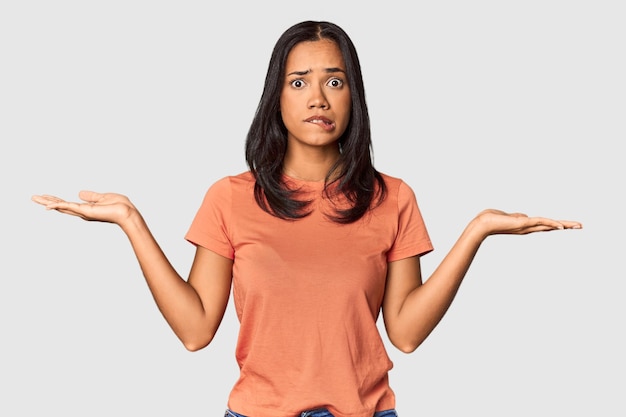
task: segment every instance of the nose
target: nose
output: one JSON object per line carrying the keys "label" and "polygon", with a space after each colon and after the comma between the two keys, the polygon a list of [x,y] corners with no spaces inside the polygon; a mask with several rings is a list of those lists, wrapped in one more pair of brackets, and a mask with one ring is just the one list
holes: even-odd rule
{"label": "nose", "polygon": [[322,85],[311,89],[311,94],[308,101],[308,108],[318,108],[325,109],[329,107],[329,104],[324,93]]}

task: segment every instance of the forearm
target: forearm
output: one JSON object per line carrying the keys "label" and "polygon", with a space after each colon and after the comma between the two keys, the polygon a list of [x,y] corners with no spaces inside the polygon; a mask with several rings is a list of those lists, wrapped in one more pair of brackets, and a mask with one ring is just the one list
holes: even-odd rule
{"label": "forearm", "polygon": [[[136,212],[121,226],[129,239],[151,293],[159,309],[170,326],[181,341],[187,346],[208,343],[207,328],[211,327],[211,323],[207,323],[205,312],[200,298],[194,288],[176,272],[151,233],[140,213]],[[197,342],[200,338],[203,342]]]}
{"label": "forearm", "polygon": [[454,299],[463,280],[485,236],[480,232],[477,224],[474,220],[467,227],[440,264],[425,282],[411,291],[408,295],[397,317],[397,326],[402,329],[401,351],[409,352],[415,350],[428,336],[442,319]]}

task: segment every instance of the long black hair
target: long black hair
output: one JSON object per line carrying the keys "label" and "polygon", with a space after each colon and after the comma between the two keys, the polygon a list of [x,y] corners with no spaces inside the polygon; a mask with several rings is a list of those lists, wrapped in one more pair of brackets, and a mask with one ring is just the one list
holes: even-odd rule
{"label": "long black hair", "polygon": [[291,189],[285,184],[283,174],[283,161],[287,147],[287,131],[280,114],[280,95],[284,83],[286,60],[293,47],[302,42],[326,39],[335,42],[341,51],[346,68],[347,78],[351,93],[351,116],[346,130],[339,139],[340,157],[326,175],[325,194],[329,198],[329,184],[337,184],[335,192],[343,195],[349,203],[349,208],[336,207],[333,214],[326,214],[334,221],[340,223],[351,223],[359,219],[369,210],[373,203],[378,204],[386,197],[386,186],[380,173],[373,167],[371,154],[372,150],[370,125],[360,64],[354,44],[344,30],[335,24],[323,21],[305,21],[288,28],[278,40],[272,52],[261,98],[247,136],[245,153],[248,166],[255,179],[255,198],[258,205],[272,215],[286,219],[297,219],[308,215],[307,207],[310,201],[297,199],[298,190]]}

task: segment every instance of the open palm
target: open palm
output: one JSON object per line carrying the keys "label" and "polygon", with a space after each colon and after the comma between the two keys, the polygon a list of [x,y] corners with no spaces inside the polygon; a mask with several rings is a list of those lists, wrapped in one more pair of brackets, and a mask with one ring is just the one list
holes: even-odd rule
{"label": "open palm", "polygon": [[120,225],[129,218],[132,212],[137,210],[126,196],[114,193],[99,193],[91,191],[80,191],[79,198],[84,202],[69,202],[55,196],[47,195],[36,195],[32,197],[33,201],[44,206],[48,209],[71,215],[76,216],[88,221],[97,221],[115,223]]}
{"label": "open palm", "polygon": [[581,223],[574,221],[558,220],[542,217],[530,217],[521,213],[507,213],[503,211],[495,209],[487,209],[479,213],[477,218],[485,230],[485,235],[506,234],[513,234],[522,235],[536,232],[567,229],[578,229],[582,227]]}

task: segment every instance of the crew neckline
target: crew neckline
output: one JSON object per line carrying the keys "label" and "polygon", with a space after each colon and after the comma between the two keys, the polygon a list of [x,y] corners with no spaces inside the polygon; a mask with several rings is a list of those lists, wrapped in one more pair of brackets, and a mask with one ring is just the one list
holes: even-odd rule
{"label": "crew neckline", "polygon": [[325,185],[325,179],[317,180],[307,180],[296,178],[287,174],[283,173],[282,175],[284,179],[290,182],[297,184],[301,184],[311,186],[317,188],[323,189]]}

